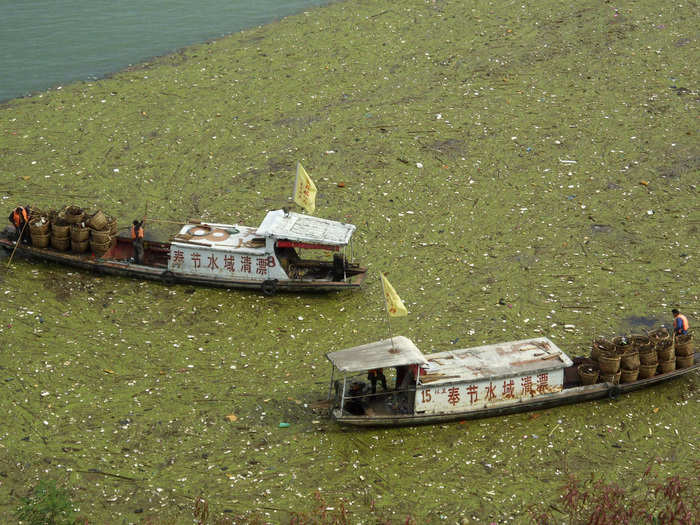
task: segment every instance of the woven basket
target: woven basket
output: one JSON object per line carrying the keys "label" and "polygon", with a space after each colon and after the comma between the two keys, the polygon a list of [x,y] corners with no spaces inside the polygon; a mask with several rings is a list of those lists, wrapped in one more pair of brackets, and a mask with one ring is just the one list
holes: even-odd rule
{"label": "woven basket", "polygon": [[656,350],[659,361],[667,361],[674,357],[674,347],[671,340],[666,340],[657,346]]}
{"label": "woven basket", "polygon": [[84,218],[84,214],[83,210],[79,207],[75,206],[69,206],[64,213],[64,217],[66,221],[70,224],[74,224],[82,222]]}
{"label": "woven basket", "polygon": [[615,374],[619,370],[621,357],[620,355],[600,354],[598,361],[601,375],[606,374],[606,375]]}
{"label": "woven basket", "polygon": [[92,229],[97,230],[103,230],[107,224],[107,219],[102,211],[98,210],[97,212],[88,218],[87,223]]}
{"label": "woven basket", "polygon": [[90,247],[96,256],[101,256],[109,250],[111,246],[109,240],[107,243],[96,241],[91,239],[89,242]]}
{"label": "woven basket", "polygon": [[578,369],[578,374],[580,381],[582,385],[589,385],[594,384],[597,382],[599,375],[599,370],[591,365],[579,365]]}
{"label": "woven basket", "polygon": [[90,230],[86,227],[82,227],[77,224],[73,224],[71,227],[71,240],[77,242],[81,241],[85,241],[89,239]]}
{"label": "woven basket", "polygon": [[619,371],[614,374],[602,374],[602,372],[599,376],[599,382],[607,382],[615,384],[619,384],[619,382],[621,375],[621,370],[617,370]]}
{"label": "woven basket", "polygon": [[639,368],[632,370],[623,368],[621,370],[620,383],[628,383],[633,382],[637,380],[639,373]]}
{"label": "woven basket", "polygon": [[688,334],[676,336],[675,343],[675,356],[689,356],[694,354],[693,345],[693,334],[690,333]]}
{"label": "woven basket", "polygon": [[640,359],[639,354],[637,350],[629,350],[621,357],[620,368],[630,370],[638,369],[640,363]]}
{"label": "woven basket", "polygon": [[66,223],[66,222],[59,219],[52,224],[51,225],[51,233],[52,237],[67,239],[70,237],[70,224]]}
{"label": "woven basket", "polygon": [[71,249],[73,252],[80,253],[87,251],[89,243],[88,239],[82,240],[75,240],[71,239]]}
{"label": "woven basket", "polygon": [[118,226],[117,219],[113,217],[109,216],[108,217],[108,228],[109,232],[112,237],[116,236],[118,232]]}
{"label": "woven basket", "polygon": [[691,355],[687,356],[676,356],[676,367],[677,369],[686,368],[693,365],[694,363],[694,355]]}
{"label": "woven basket", "polygon": [[99,244],[109,244],[110,240],[110,235],[109,231],[105,231],[90,229],[90,239],[94,241]]}
{"label": "woven basket", "polygon": [[32,233],[31,238],[32,246],[39,248],[45,248],[49,246],[50,238],[50,233]]}
{"label": "woven basket", "polygon": [[657,367],[657,362],[652,364],[641,364],[639,368],[639,374],[638,379],[644,379],[652,377],[656,375]]}
{"label": "woven basket", "polygon": [[658,361],[658,357],[656,351],[652,348],[651,348],[644,352],[639,352],[640,363],[647,365],[655,365]]}
{"label": "woven basket", "polygon": [[637,335],[635,334],[630,336],[630,342],[634,347],[638,349],[647,345],[651,345],[651,341],[649,337],[644,335]]}
{"label": "woven basket", "polygon": [[70,247],[70,238],[68,237],[62,238],[64,237],[57,237],[52,233],[50,237],[50,243],[53,248],[59,251],[67,251]]}
{"label": "woven basket", "polygon": [[676,369],[676,358],[671,359],[666,361],[660,361],[658,364],[658,369],[657,369],[660,374],[672,372]]}
{"label": "woven basket", "polygon": [[37,234],[47,234],[50,230],[50,223],[46,217],[38,217],[30,220],[29,226],[31,235],[33,236]]}

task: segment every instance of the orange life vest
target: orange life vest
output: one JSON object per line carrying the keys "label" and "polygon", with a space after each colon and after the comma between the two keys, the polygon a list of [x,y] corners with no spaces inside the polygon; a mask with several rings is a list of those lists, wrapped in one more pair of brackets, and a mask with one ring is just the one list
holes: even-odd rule
{"label": "orange life vest", "polygon": [[141,239],[144,237],[144,231],[143,227],[139,227],[138,229],[134,226],[132,226],[131,231],[131,236],[132,240]]}
{"label": "orange life vest", "polygon": [[13,212],[13,221],[14,225],[18,228],[22,225],[22,221],[27,222],[28,220],[28,215],[26,209],[23,207],[17,207]]}
{"label": "orange life vest", "polygon": [[680,319],[682,323],[682,330],[686,332],[688,331],[689,327],[689,323],[686,316],[682,314],[678,314],[678,319]]}

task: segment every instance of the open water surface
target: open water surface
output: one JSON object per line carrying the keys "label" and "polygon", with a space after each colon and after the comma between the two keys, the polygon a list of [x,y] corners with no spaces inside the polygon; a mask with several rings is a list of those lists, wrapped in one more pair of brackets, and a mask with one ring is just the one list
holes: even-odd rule
{"label": "open water surface", "polygon": [[155,56],[164,54],[194,43],[216,38],[277,19],[311,6],[318,6],[329,2],[318,0],[204,0],[196,2],[180,0],[122,0],[118,2],[103,0],[35,0],[0,0],[0,101],[22,96],[70,81],[95,79]]}

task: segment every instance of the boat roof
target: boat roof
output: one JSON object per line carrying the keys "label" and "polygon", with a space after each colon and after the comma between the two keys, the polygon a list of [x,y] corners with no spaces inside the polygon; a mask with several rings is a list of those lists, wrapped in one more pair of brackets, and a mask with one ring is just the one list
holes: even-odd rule
{"label": "boat roof", "polygon": [[432,385],[458,382],[475,381],[545,372],[570,366],[574,363],[559,347],[546,337],[499,343],[465,349],[445,351],[425,356],[429,364],[425,383]]}
{"label": "boat roof", "polygon": [[330,220],[282,210],[275,210],[267,213],[266,217],[257,229],[257,236],[270,237],[298,242],[328,245],[333,246],[342,246],[347,245],[356,227],[355,225]]}
{"label": "boat roof", "polygon": [[357,372],[381,368],[386,368],[414,364],[425,365],[427,361],[421,352],[410,339],[402,336],[396,336],[391,338],[329,353],[325,355],[333,365],[341,372]]}

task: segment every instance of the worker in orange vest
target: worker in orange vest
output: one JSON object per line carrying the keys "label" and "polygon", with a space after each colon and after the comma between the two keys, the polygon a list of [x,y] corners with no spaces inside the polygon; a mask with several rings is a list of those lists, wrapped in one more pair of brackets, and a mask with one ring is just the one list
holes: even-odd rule
{"label": "worker in orange vest", "polygon": [[131,234],[132,242],[134,249],[134,259],[137,264],[141,264],[143,260],[144,250],[144,230],[143,226],[144,220],[139,221],[134,219],[131,230]]}
{"label": "worker in orange vest", "polygon": [[689,325],[687,317],[679,312],[679,310],[674,308],[672,312],[674,319],[674,325],[673,330],[676,335],[683,335],[687,334],[689,329]]}
{"label": "worker in orange vest", "polygon": [[29,243],[31,240],[28,224],[30,216],[30,210],[29,206],[19,206],[10,213],[8,220],[14,225],[16,233],[16,240],[20,241],[20,236],[25,243]]}

